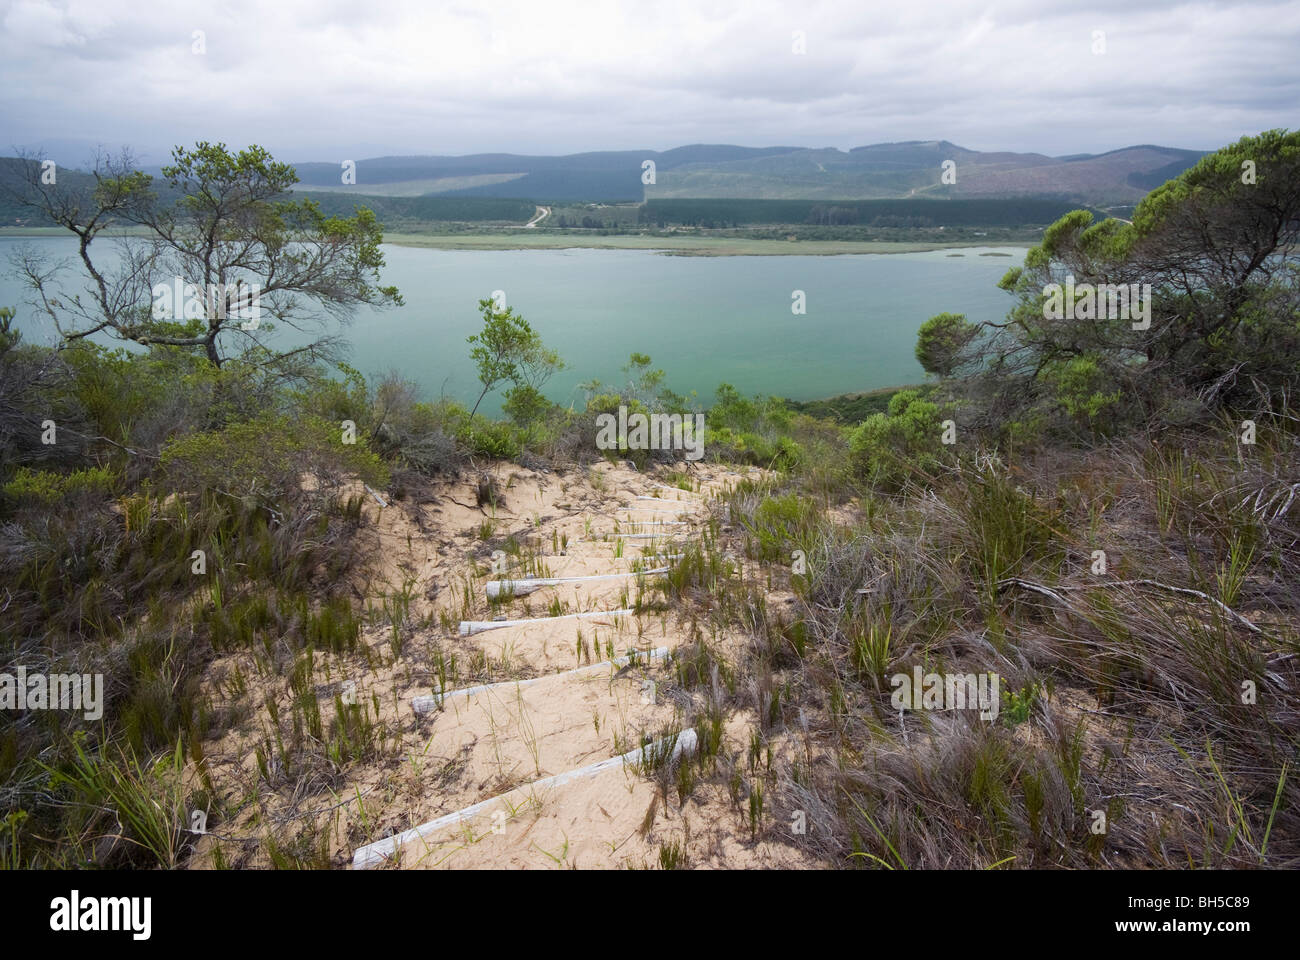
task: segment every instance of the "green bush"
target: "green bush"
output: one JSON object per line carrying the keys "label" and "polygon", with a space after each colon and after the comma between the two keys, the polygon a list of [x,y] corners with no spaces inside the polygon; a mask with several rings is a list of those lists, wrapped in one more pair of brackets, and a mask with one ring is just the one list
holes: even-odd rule
{"label": "green bush", "polygon": [[521,447],[518,435],[510,424],[490,421],[477,416],[473,421],[466,421],[456,433],[457,442],[474,454],[499,459],[515,459],[520,455]]}
{"label": "green bush", "polygon": [[[594,448],[599,434],[595,429],[596,419],[602,415],[607,415],[617,417],[620,406],[626,406],[629,419],[635,414],[650,415],[651,411],[647,406],[634,396],[615,392],[596,393],[589,397],[586,406],[587,419],[591,424],[593,432],[586,441]],[[617,449],[607,449],[598,451],[609,462],[626,459],[632,462],[638,470],[643,469],[650,460],[651,450],[633,450],[628,447],[624,437],[620,437]],[[641,355],[633,354],[634,359]],[[707,433],[705,440],[707,446]]]}
{"label": "green bush", "polygon": [[1039,380],[1052,388],[1055,401],[1076,424],[1098,430],[1108,421],[1107,412],[1119,402],[1123,391],[1116,386],[1112,391],[1105,388],[1115,386],[1102,370],[1097,355],[1081,355],[1062,361],[1054,361],[1047,364],[1039,374]]}
{"label": "green bush", "polygon": [[918,390],[903,390],[893,395],[886,414],[874,414],[857,427],[850,436],[849,445],[859,475],[872,484],[897,485],[912,474],[929,472],[939,465],[942,453],[943,413],[939,405],[922,397]]}
{"label": "green bush", "polygon": [[345,375],[341,381],[325,377],[315,378],[295,395],[295,405],[313,412],[328,421],[340,422],[350,420],[357,424],[358,434],[371,430],[373,405],[365,379],[358,371],[344,363],[337,363],[338,368]]}
{"label": "green bush", "polygon": [[820,521],[821,511],[813,501],[794,493],[778,497],[769,497],[762,500],[749,517],[740,517],[741,524],[755,537],[757,548],[757,559],[767,562],[787,562],[792,549],[801,548],[807,550]]}
{"label": "green bush", "polygon": [[721,383],[716,390],[716,401],[706,414],[706,447],[713,459],[750,464],[767,468],[789,470],[801,461],[803,455],[797,442],[789,435],[795,415],[781,398],[757,396],[745,399],[731,384]]}
{"label": "green bush", "polygon": [[331,473],[353,473],[372,485],[386,486],[389,474],[387,465],[369,449],[359,432],[354,443],[345,443],[341,426],[314,416],[294,420],[284,415],[267,415],[249,422],[231,425],[221,430],[194,433],[171,442],[163,451],[160,465],[185,489],[214,489],[242,495],[260,493],[276,497],[296,488],[306,474],[322,480]]}
{"label": "green bush", "polygon": [[109,496],[114,490],[117,478],[114,473],[106,467],[92,467],[66,474],[40,470],[33,470],[24,467],[19,469],[11,479],[1,488],[5,496],[20,503],[31,504],[51,505],[63,499],[86,496]]}

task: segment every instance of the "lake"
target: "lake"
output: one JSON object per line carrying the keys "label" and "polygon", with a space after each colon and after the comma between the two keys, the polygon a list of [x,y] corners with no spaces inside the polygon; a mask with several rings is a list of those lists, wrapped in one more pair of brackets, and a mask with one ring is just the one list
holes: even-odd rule
{"label": "lake", "polygon": [[[773,394],[804,400],[921,381],[924,375],[913,354],[917,329],[930,316],[945,311],[965,313],[972,321],[1001,319],[1012,302],[995,284],[1009,268],[1023,263],[1023,248],[974,248],[916,253],[830,256],[688,257],[619,250],[453,251],[385,245],[384,282],[397,285],[405,300],[403,308],[359,310],[344,334],[352,343],[351,363],[368,376],[394,367],[420,384],[430,399],[443,394],[471,404],[479,392],[465,339],[481,324],[476,301],[502,289],[507,305],[520,312],[569,365],[547,385],[546,393],[556,402],[582,404],[581,383],[595,378],[621,384],[620,370],[633,350],[649,354],[666,373],[667,386],[682,394],[697,391],[707,404],[719,382],[729,382],[746,394]],[[9,265],[9,255],[22,243],[71,259],[76,253],[74,240],[0,238],[0,304],[19,308],[19,326],[31,341],[52,342],[52,329],[23,304],[28,295]],[[792,314],[792,291],[805,291],[806,315]],[[497,413],[498,396],[484,400],[483,412]]]}

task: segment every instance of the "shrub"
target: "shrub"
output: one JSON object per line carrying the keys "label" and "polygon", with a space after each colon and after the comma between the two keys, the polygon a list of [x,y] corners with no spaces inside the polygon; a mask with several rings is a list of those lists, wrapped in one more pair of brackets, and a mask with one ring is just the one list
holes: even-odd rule
{"label": "shrub", "polygon": [[927,473],[940,464],[942,447],[942,411],[938,405],[926,399],[916,390],[902,390],[891,398],[887,414],[874,414],[857,427],[850,436],[849,443],[859,475],[873,484],[897,485],[913,473]]}
{"label": "shrub", "polygon": [[502,408],[507,417],[520,428],[529,428],[544,416],[553,404],[536,388],[526,384],[511,387],[506,393],[506,398]]}
{"label": "shrub", "polygon": [[821,518],[821,511],[811,500],[792,493],[778,497],[765,497],[747,517],[738,511],[738,519],[757,542],[757,559],[768,562],[787,562],[793,549],[801,548],[807,551]]}
{"label": "shrub", "polygon": [[355,443],[344,443],[341,428],[318,417],[306,417],[295,421],[283,415],[268,415],[250,422],[231,425],[221,430],[195,433],[172,442],[163,450],[162,466],[176,483],[187,489],[215,489],[243,495],[261,493],[275,497],[297,488],[304,475],[312,475],[322,482],[341,473],[355,473],[371,484],[383,487],[388,481],[388,467],[368,448],[363,437],[357,436]]}
{"label": "shrub", "polygon": [[464,423],[457,434],[457,441],[473,454],[499,459],[515,459],[519,456],[521,448],[517,433],[510,424],[493,422],[477,416],[471,421]]}
{"label": "shrub", "polygon": [[65,475],[50,471],[34,470],[25,467],[19,469],[12,478],[1,488],[5,496],[21,503],[51,505],[66,498],[97,497],[111,494],[116,484],[116,476],[106,467],[91,467]]}
{"label": "shrub", "polygon": [[1122,389],[1106,390],[1114,382],[1102,371],[1097,355],[1081,355],[1066,360],[1049,362],[1039,374],[1039,379],[1052,388],[1055,401],[1072,421],[1097,432],[1109,418],[1106,414],[1120,401]]}

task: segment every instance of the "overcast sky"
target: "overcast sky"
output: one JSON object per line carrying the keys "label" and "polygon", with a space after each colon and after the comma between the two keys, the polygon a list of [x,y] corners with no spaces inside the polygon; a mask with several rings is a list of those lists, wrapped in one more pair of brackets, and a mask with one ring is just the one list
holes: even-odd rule
{"label": "overcast sky", "polygon": [[[0,154],[15,146],[42,148],[59,163],[82,163],[94,145],[134,147],[144,163],[163,163],[172,145],[202,139],[263,144],[279,159],[334,161],[383,155],[500,152],[557,154],[606,149],[666,149],[692,142],[849,147],[884,141],[947,139],[965,147],[1063,154],[1104,151],[1140,142],[1207,150],[1265,128],[1300,126],[1300,3],[1143,3],[1133,0],[1078,2],[875,0],[668,0],[438,2],[434,0],[287,0],[164,3],[145,0],[0,0]],[[806,53],[793,51],[801,31]],[[195,53],[197,30],[206,52]]]}

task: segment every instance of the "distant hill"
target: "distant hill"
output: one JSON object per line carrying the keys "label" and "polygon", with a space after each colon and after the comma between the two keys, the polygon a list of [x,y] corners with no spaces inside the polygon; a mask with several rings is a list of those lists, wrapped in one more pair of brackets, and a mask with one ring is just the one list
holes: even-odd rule
{"label": "distant hill", "polygon": [[[26,170],[32,168],[32,162],[9,157],[0,157],[0,226],[42,227],[51,225],[51,221],[17,199],[14,194],[23,192],[23,184],[29,174]],[[77,171],[60,168],[56,171],[60,184],[83,191],[93,190],[94,181],[90,175]],[[39,172],[39,167],[34,168]]]}
{"label": "distant hill", "polygon": [[[436,213],[459,211],[457,218],[471,221],[527,219],[532,204],[635,203],[647,200],[818,200],[1033,199],[1100,208],[1133,205],[1150,190],[1193,165],[1204,152],[1142,144],[1096,155],[1047,156],[1042,154],[973,151],[943,140],[872,144],[848,150],[696,144],[665,151],[606,151],[557,156],[482,154],[457,157],[433,156],[382,157],[356,160],[356,184],[342,185],[340,162],[309,162],[294,164],[301,181],[298,190],[320,198],[331,212],[350,213],[351,199],[366,199],[384,218],[421,220]],[[35,225],[30,214],[0,195],[0,225]],[[495,203],[470,207],[422,202],[434,197],[528,201],[517,208]],[[16,172],[18,160],[0,157],[0,183]],[[642,184],[643,163],[649,159],[655,163],[655,184]],[[945,160],[954,162],[955,184],[942,183]],[[59,176],[84,176],[61,168]],[[157,177],[159,168],[145,169]]]}
{"label": "distant hill", "polygon": [[[561,156],[529,156],[506,154],[484,154],[459,157],[386,157],[358,161],[356,187],[342,188],[340,163],[303,163],[295,165],[304,189],[351,189],[358,193],[384,193],[401,184],[434,180],[445,181],[445,186],[427,189],[426,194],[493,197],[524,198],[543,203],[574,201],[603,202],[640,202],[643,198],[642,163],[653,159],[659,172],[689,165],[730,163],[790,152],[796,147],[751,148],[723,145],[694,145],[663,152],[647,151],[596,152]],[[481,178],[484,182],[468,185],[452,181],[464,178]]]}
{"label": "distant hill", "polygon": [[[789,151],[785,153],[726,161],[701,161],[666,169],[646,191],[647,199],[677,198],[878,199],[915,197],[994,198],[1030,196],[1059,197],[1094,206],[1134,203],[1152,188],[1192,166],[1204,152],[1145,145],[1130,147],[1103,154],[1054,158],[1039,154],[972,151],[945,141],[866,145],[846,152],[834,149]],[[943,164],[952,160],[956,184],[942,184]]]}
{"label": "distant hill", "polygon": [[[973,151],[942,140],[867,145],[849,150],[782,147],[751,148],[728,145],[691,145],[667,151],[594,152],[555,157],[491,154],[456,157],[388,157],[357,161],[357,185],[343,188],[338,163],[304,163],[296,166],[305,188],[393,195],[446,195],[523,198],[542,203],[577,201],[620,202],[676,198],[812,199],[863,200],[867,199],[1052,197],[1097,206],[1135,203],[1149,190],[1193,165],[1204,152],[1142,144],[1096,155],[1047,156],[1042,154]],[[642,185],[642,164],[652,159],[656,167],[655,184]],[[949,159],[955,163],[956,184],[942,184],[943,164]]]}

